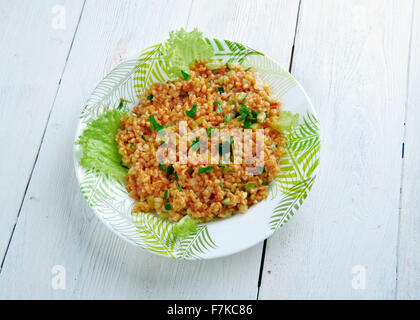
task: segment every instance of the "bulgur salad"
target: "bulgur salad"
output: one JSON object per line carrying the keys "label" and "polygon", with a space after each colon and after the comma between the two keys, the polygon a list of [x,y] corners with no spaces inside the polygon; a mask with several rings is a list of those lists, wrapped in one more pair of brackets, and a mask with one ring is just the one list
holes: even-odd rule
{"label": "bulgur salad", "polygon": [[[163,83],[154,83],[141,95],[138,103],[130,111],[126,106],[127,102],[122,98],[118,107],[103,114],[89,124],[77,141],[83,152],[79,163],[86,168],[93,168],[123,182],[131,197],[136,200],[132,213],[153,212],[160,217],[179,224],[179,234],[198,223],[247,212],[248,208],[266,198],[269,185],[280,172],[279,162],[286,144],[283,130],[295,126],[298,121],[297,115],[281,110],[281,101],[270,93],[270,89],[252,68],[246,68],[235,62],[224,63],[216,59],[211,47],[207,45],[199,31],[186,32],[182,29],[172,33],[164,60],[174,79]],[[238,153],[257,154],[259,149],[262,161],[250,164],[245,156],[242,162],[237,161]],[[186,146],[187,161],[182,161],[180,153],[167,157],[172,147],[176,149],[179,145]]]}

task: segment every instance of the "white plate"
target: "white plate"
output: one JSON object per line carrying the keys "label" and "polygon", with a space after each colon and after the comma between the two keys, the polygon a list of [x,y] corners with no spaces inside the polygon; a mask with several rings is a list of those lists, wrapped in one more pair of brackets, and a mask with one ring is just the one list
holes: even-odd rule
{"label": "white plate", "polygon": [[[283,104],[282,108],[299,114],[299,125],[291,132],[286,133],[287,140],[286,153],[282,156],[280,164],[282,169],[281,173],[270,185],[268,198],[250,208],[247,213],[234,215],[233,217],[200,225],[197,231],[187,237],[174,239],[171,232],[173,224],[159,218],[151,213],[143,213],[135,218],[131,213],[134,203],[121,183],[102,174],[86,170],[78,164],[79,147],[75,145],[74,160],[76,172],[82,192],[91,207],[105,225],[122,238],[139,247],[157,254],[179,259],[209,259],[229,255],[246,249],[267,238],[293,216],[309,193],[315,179],[319,161],[320,139],[318,124],[311,102],[301,86],[294,77],[273,60],[261,53],[235,42],[215,39],[205,39],[216,51],[216,57],[226,61],[237,61],[245,67],[253,67],[264,82],[270,86],[272,93],[281,99]],[[163,49],[168,44],[162,43],[143,50],[138,57],[121,63],[99,83],[82,111],[75,139],[82,133],[88,123],[97,118],[100,114],[118,106],[121,98],[137,102],[139,94],[145,91],[153,82],[162,82],[171,79],[161,58]]]}

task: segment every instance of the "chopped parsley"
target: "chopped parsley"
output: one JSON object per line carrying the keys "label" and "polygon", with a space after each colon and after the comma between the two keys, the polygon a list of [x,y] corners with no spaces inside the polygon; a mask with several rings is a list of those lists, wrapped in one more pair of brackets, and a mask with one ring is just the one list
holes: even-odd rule
{"label": "chopped parsley", "polygon": [[162,135],[165,135],[164,126],[163,126],[156,121],[153,115],[150,115],[147,121],[149,121],[151,123],[150,128],[153,130],[157,130],[158,133]]}
{"label": "chopped parsley", "polygon": [[172,208],[171,204],[169,203],[165,203],[164,206],[165,210],[171,210]]}
{"label": "chopped parsley", "polygon": [[212,127],[210,127],[207,131],[207,136],[210,137],[211,137],[212,134],[215,129]]}
{"label": "chopped parsley", "polygon": [[235,170],[228,168],[223,168],[223,171],[228,172],[230,172],[235,173]]}
{"label": "chopped parsley", "polygon": [[217,100],[215,102],[214,100],[214,105],[215,105],[217,106],[216,111],[216,112],[220,114],[221,112],[222,114],[223,110],[221,107],[221,103]]}
{"label": "chopped parsley", "polygon": [[195,117],[197,109],[197,107],[196,103],[194,103],[192,108],[190,110],[186,110],[185,113],[187,116],[193,119]]}
{"label": "chopped parsley", "polygon": [[147,96],[147,100],[152,100],[154,96],[152,95],[154,94],[151,94]]}
{"label": "chopped parsley", "polygon": [[184,79],[187,80],[191,78],[191,75],[190,75],[182,70],[181,69],[181,73]]}
{"label": "chopped parsley", "polygon": [[251,111],[250,109],[243,104],[240,105],[240,111],[239,109],[240,116],[238,119],[238,121],[244,121],[244,123],[241,127],[245,129],[250,129],[252,124],[256,123],[257,121],[258,111],[254,110]]}
{"label": "chopped parsley", "polygon": [[239,109],[240,115],[240,119],[239,117],[238,121],[242,121],[245,120],[248,115],[249,115],[250,111],[248,107],[247,107],[243,104],[240,105],[240,111]]}
{"label": "chopped parsley", "polygon": [[196,138],[192,143],[190,147],[191,150],[198,151],[200,147],[200,139],[198,138]]}
{"label": "chopped parsley", "polygon": [[162,163],[164,162],[159,162],[159,169],[164,172],[168,174],[169,175],[173,174],[174,172],[174,167],[172,165],[168,165],[167,167]]}
{"label": "chopped parsley", "polygon": [[143,140],[147,142],[148,140],[146,136],[144,135],[141,136]]}
{"label": "chopped parsley", "polygon": [[251,126],[252,124],[247,118],[244,123],[241,127],[242,128],[247,129],[251,129]]}
{"label": "chopped parsley", "polygon": [[231,117],[231,115],[230,114],[226,114],[225,117],[224,122],[228,122],[232,120]]}
{"label": "chopped parsley", "polygon": [[222,189],[223,187],[221,183],[220,182],[219,185]]}
{"label": "chopped parsley", "polygon": [[206,166],[208,167],[200,167],[198,171],[198,174],[206,173],[211,172],[213,172],[213,168],[210,166]]}
{"label": "chopped parsley", "polygon": [[222,87],[218,87],[218,91],[220,94],[224,93],[224,88]]}
{"label": "chopped parsley", "polygon": [[182,188],[178,183],[177,188],[179,191],[182,191]]}
{"label": "chopped parsley", "polygon": [[227,141],[223,141],[225,142],[219,143],[218,148],[219,154],[223,156],[223,155],[231,152],[231,142]]}
{"label": "chopped parsley", "polygon": [[125,109],[126,103],[129,102],[131,102],[122,98],[120,98],[120,102],[117,108],[118,110]]}
{"label": "chopped parsley", "polygon": [[166,189],[164,193],[164,195],[163,199],[166,199],[164,200],[168,199],[168,190]]}

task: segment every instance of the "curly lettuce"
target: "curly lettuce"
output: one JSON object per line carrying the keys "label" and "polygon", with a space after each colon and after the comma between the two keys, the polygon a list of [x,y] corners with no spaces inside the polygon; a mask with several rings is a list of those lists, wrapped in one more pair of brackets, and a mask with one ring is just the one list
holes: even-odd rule
{"label": "curly lettuce", "polygon": [[82,167],[99,171],[118,180],[126,175],[127,171],[126,167],[122,166],[121,161],[121,156],[118,151],[118,145],[115,138],[122,119],[128,112],[119,108],[111,110],[101,115],[95,120],[89,123],[86,128],[75,143],[81,147],[81,157],[79,162]]}
{"label": "curly lettuce", "polygon": [[191,64],[197,61],[209,61],[215,55],[214,50],[210,45],[206,43],[201,32],[196,28],[189,33],[182,28],[179,30],[170,32],[170,36],[168,42],[168,47],[165,51],[163,58],[169,67],[168,72],[175,76],[179,77],[183,76],[183,72],[188,72]]}

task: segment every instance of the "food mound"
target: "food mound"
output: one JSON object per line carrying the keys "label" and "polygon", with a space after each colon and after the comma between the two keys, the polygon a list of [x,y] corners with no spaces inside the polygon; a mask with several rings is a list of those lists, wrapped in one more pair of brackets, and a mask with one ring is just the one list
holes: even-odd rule
{"label": "food mound", "polygon": [[[129,168],[126,178],[126,187],[130,194],[136,201],[132,212],[155,212],[163,218],[176,222],[186,216],[203,221],[227,217],[237,213],[245,213],[250,206],[261,201],[267,197],[268,185],[280,172],[279,161],[285,147],[285,139],[281,131],[280,100],[270,94],[270,90],[252,69],[245,69],[237,63],[223,64],[217,61],[207,62],[196,62],[189,67],[188,73],[182,72],[182,77],[177,80],[166,83],[155,83],[142,96],[137,106],[122,119],[116,138],[123,165]],[[201,141],[195,137],[181,133],[178,127],[181,121],[187,122],[188,130],[203,129],[209,137],[219,129],[250,129],[254,132],[262,128],[264,140],[263,148],[264,160],[262,167],[255,167],[255,174],[247,174],[246,169],[250,165],[230,163],[182,163],[178,161],[172,163],[158,158],[158,149],[162,144],[162,138],[169,130],[175,134],[177,141],[186,140],[188,151],[200,153],[202,147],[207,157],[213,149],[208,146],[201,146]],[[218,150],[223,157],[222,144],[230,144],[233,150],[234,138],[220,142]],[[255,152],[256,136],[253,133],[250,143]]]}

